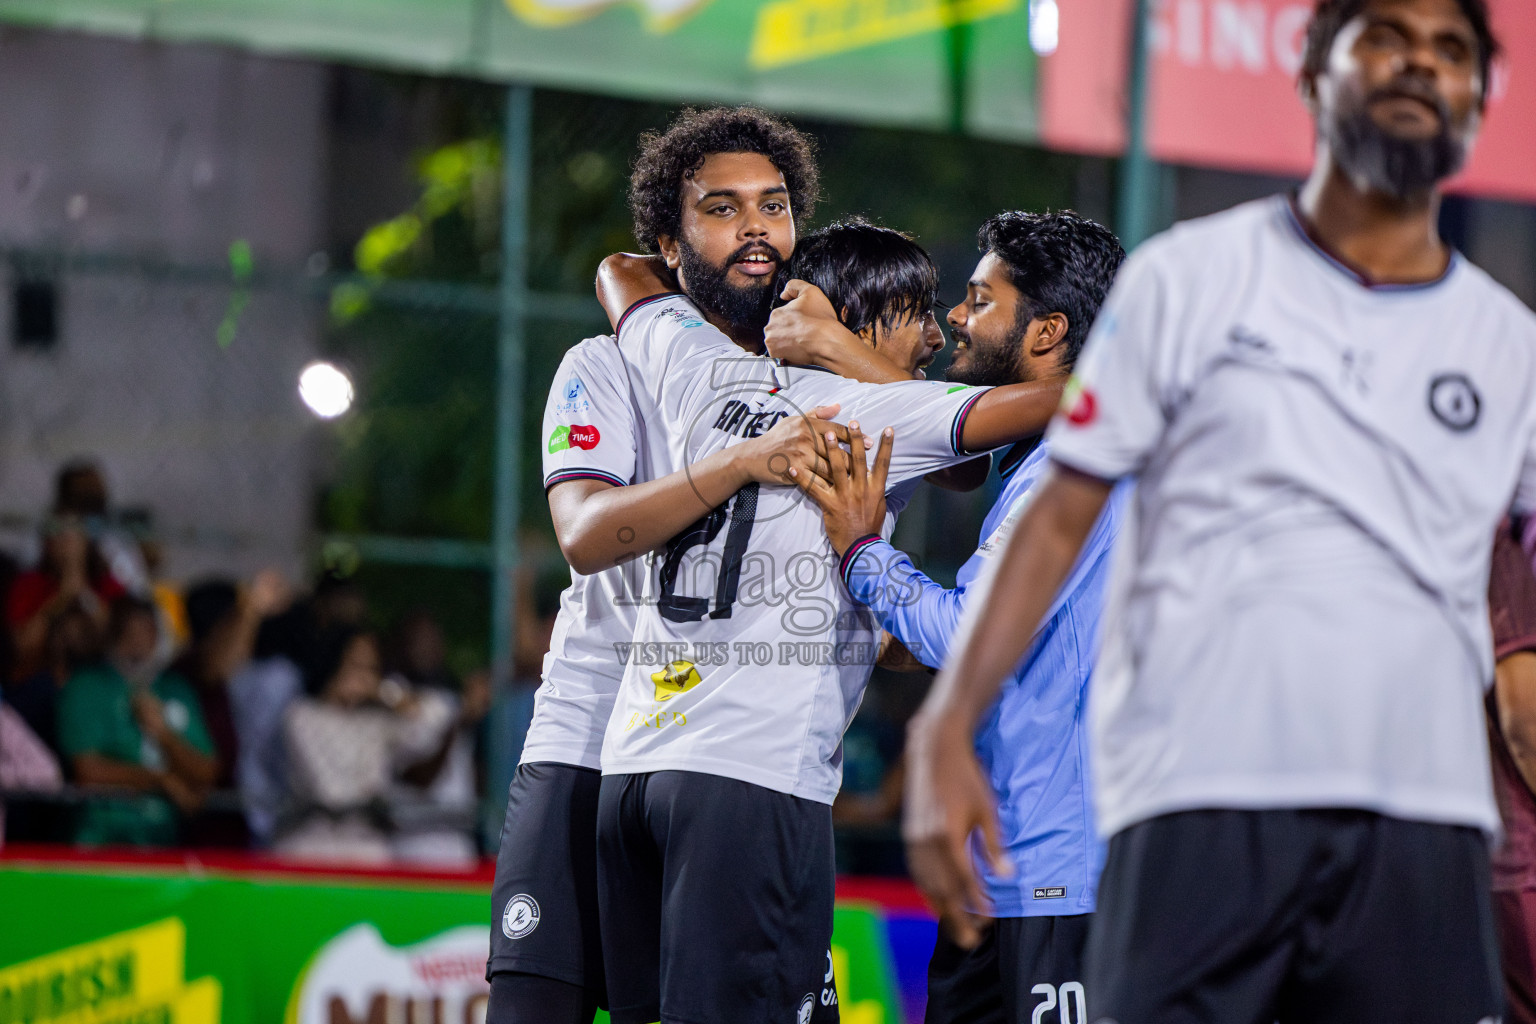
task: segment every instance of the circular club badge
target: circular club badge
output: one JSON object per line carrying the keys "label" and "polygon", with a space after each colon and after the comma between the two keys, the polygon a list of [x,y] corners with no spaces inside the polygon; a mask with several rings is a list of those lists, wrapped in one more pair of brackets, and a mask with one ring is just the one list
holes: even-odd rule
{"label": "circular club badge", "polygon": [[517,894],[508,901],[503,915],[502,930],[509,939],[521,939],[534,931],[540,922],[540,910],[536,901],[528,894]]}
{"label": "circular club badge", "polygon": [[1448,373],[1435,377],[1430,385],[1429,403],[1432,414],[1445,426],[1456,432],[1465,432],[1475,426],[1480,418],[1481,398],[1469,378],[1462,373]]}
{"label": "circular club badge", "polygon": [[802,1001],[799,1008],[797,1016],[797,1024],[809,1024],[815,1007],[815,999],[813,994],[807,994]]}

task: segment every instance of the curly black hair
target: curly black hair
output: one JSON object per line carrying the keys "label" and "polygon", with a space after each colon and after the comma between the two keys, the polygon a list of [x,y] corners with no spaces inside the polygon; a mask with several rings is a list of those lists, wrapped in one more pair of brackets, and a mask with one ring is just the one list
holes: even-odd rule
{"label": "curly black hair", "polygon": [[[1332,44],[1341,30],[1364,10],[1370,0],[1318,0],[1311,19],[1308,25],[1300,76],[1305,82],[1324,71]],[[1502,48],[1493,30],[1486,0],[1457,0],[1458,5],[1470,24],[1478,43],[1478,60],[1483,86],[1478,105],[1486,107],[1492,63]]]}
{"label": "curly black hair", "polygon": [[786,274],[816,284],[840,311],[839,320],[855,334],[876,322],[887,331],[932,309],[937,295],[938,271],[930,256],[907,234],[852,217],[813,231],[799,240]]}
{"label": "curly black hair", "polygon": [[789,203],[797,228],[808,220],[819,197],[820,183],[813,139],[790,124],[759,109],[744,107],[685,108],[664,131],[644,133],[640,139],[640,150],[631,177],[629,198],[636,240],[651,252],[658,251],[660,236],[676,238],[680,234],[682,181],[691,177],[712,153],[758,153],[768,158],[783,175],[789,192]]}
{"label": "curly black hair", "polygon": [[1061,368],[1071,370],[1126,253],[1116,236],[1105,227],[1070,210],[1040,214],[1009,210],[985,221],[978,233],[978,250],[996,255],[1008,266],[1010,281],[1021,292],[1016,318],[1021,326],[1054,312],[1064,313],[1069,322],[1061,357]]}

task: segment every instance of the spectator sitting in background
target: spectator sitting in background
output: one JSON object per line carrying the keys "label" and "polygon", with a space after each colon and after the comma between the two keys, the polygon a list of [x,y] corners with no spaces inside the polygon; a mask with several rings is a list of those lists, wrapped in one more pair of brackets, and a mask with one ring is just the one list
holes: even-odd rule
{"label": "spectator sitting in background", "polygon": [[195,691],[175,673],[155,673],[153,658],[158,637],[154,607],[143,599],[124,596],[113,604],[109,627],[106,663],[79,671],[62,690],[59,711],[59,739],[77,782],[84,787],[125,791],[142,795],[89,801],[83,809],[75,837],[83,845],[126,844],[142,846],[170,846],[177,841],[177,808],[186,814],[196,810],[214,781],[217,769]]}
{"label": "spectator sitting in background", "polygon": [[313,608],[299,601],[283,612],[264,621],[258,630],[251,659],[230,679],[229,694],[238,739],[237,782],[245,804],[247,825],[257,846],[270,847],[279,816],[288,797],[287,757],[283,739],[283,721],[289,707],[303,692],[303,667],[309,661],[314,640]]}
{"label": "spectator sitting in background", "polygon": [[[164,577],[165,550],[155,528],[154,516],[148,508],[139,507],[118,510],[115,516],[115,530],[119,531],[125,543],[131,541],[135,546],[145,579],[145,588],[142,594],[153,602],[157,609],[160,627],[160,645],[157,654],[163,664],[170,664],[191,639],[181,585]],[[140,593],[129,585],[130,592]],[[110,564],[114,564],[111,556],[107,555]]]}
{"label": "spectator sitting in background", "polygon": [[[217,788],[231,790],[236,787],[236,767],[239,757],[239,735],[234,723],[229,686],[230,680],[250,660],[261,621],[286,607],[291,599],[287,584],[278,572],[266,570],[258,574],[244,591],[228,580],[206,580],[188,589],[184,602],[192,641],[176,665],[179,672],[195,686],[218,761]],[[243,815],[237,812],[213,812],[198,819],[191,838],[198,845],[247,846],[250,840]]]}
{"label": "spectator sitting in background", "polygon": [[337,629],[363,629],[368,617],[368,604],[366,594],[356,579],[328,570],[320,574],[313,591],[313,604],[316,623],[322,631]]}
{"label": "spectator sitting in background", "polygon": [[431,755],[454,712],[430,690],[389,707],[381,693],[381,659],[377,641],[371,634],[355,628],[335,628],[321,634],[304,678],[308,695],[294,702],[286,712],[284,728],[295,806],[289,818],[280,825],[274,848],[280,853],[298,858],[380,864],[392,858],[388,796],[397,767]]}
{"label": "spectator sitting in background", "polygon": [[89,539],[84,523],[76,516],[54,516],[44,526],[42,556],[38,566],[17,576],[9,593],[6,610],[14,644],[15,661],[12,672],[13,679],[26,678],[42,669],[48,636],[56,620],[73,607],[83,610],[101,631],[105,629],[111,604],[127,592],[111,572],[96,545]]}
{"label": "spectator sitting in background", "polygon": [[450,692],[459,690],[459,682],[447,663],[447,644],[441,625],[429,609],[418,607],[407,612],[399,619],[389,637],[388,650],[390,671],[414,688],[430,688]]}
{"label": "spectator sitting in background", "polygon": [[[103,637],[94,620],[80,606],[73,606],[53,621],[47,641],[43,667],[38,671],[3,688],[3,699],[9,709],[24,722],[31,733],[46,745],[60,765],[68,762],[60,746],[57,720],[61,691],[77,671],[96,664],[102,657]],[[42,801],[14,801],[7,820],[8,838],[14,841],[67,842],[73,838],[75,824],[72,809],[58,802]]]}
{"label": "spectator sitting in background", "polygon": [[114,521],[104,475],[99,465],[92,459],[76,459],[64,464],[56,475],[53,515],[75,517],[84,523],[99,549],[111,573],[131,594],[147,597],[151,596],[150,576],[142,555],[139,538],[132,529],[125,529]]}
{"label": "spectator sitting in background", "polygon": [[390,646],[392,669],[390,677],[412,694],[421,695],[431,690],[454,712],[432,755],[401,770],[400,803],[393,846],[397,858],[418,863],[465,864],[475,861],[474,824],[477,796],[477,731],[490,706],[490,682],[484,671],[468,677],[461,689],[446,662],[446,645],[440,624],[426,609],[417,609],[407,613],[396,626]]}
{"label": "spectator sitting in background", "polygon": [[47,639],[42,663],[37,671],[4,687],[4,698],[35,735],[57,754],[62,754],[58,740],[57,717],[60,692],[76,672],[99,661],[102,656],[103,634],[96,622],[83,608],[76,605],[67,609],[53,620]]}

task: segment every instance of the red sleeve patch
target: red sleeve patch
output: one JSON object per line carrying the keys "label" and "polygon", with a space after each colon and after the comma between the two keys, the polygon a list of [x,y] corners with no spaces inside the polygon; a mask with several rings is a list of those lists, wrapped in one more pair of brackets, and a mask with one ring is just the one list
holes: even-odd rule
{"label": "red sleeve patch", "polygon": [[1097,414],[1097,400],[1095,394],[1080,381],[1075,375],[1069,382],[1064,392],[1062,409],[1069,423],[1075,426],[1086,426],[1093,422]]}

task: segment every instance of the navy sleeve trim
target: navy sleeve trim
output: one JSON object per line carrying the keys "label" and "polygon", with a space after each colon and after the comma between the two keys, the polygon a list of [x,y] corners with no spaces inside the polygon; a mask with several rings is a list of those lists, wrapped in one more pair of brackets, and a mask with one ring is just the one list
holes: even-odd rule
{"label": "navy sleeve trim", "polygon": [[686,297],[683,293],[675,291],[669,291],[646,297],[636,301],[621,316],[615,328],[615,339],[619,335],[628,319],[634,313],[648,304],[665,299],[677,297]]}
{"label": "navy sleeve trim", "polygon": [[839,563],[839,573],[845,585],[851,592],[852,586],[849,580],[849,573],[853,564],[861,553],[873,544],[881,541],[883,538],[877,534],[870,534],[858,539],[847,549]]}
{"label": "navy sleeve trim", "polygon": [[981,389],[956,412],[951,431],[951,446],[955,454],[960,455],[971,454],[962,445],[965,421],[974,406],[989,389]]}
{"label": "navy sleeve trim", "polygon": [[616,486],[625,486],[629,483],[614,474],[599,470],[591,469],[570,469],[559,470],[546,477],[544,484],[546,491],[558,484],[571,481],[584,479],[601,481]]}

